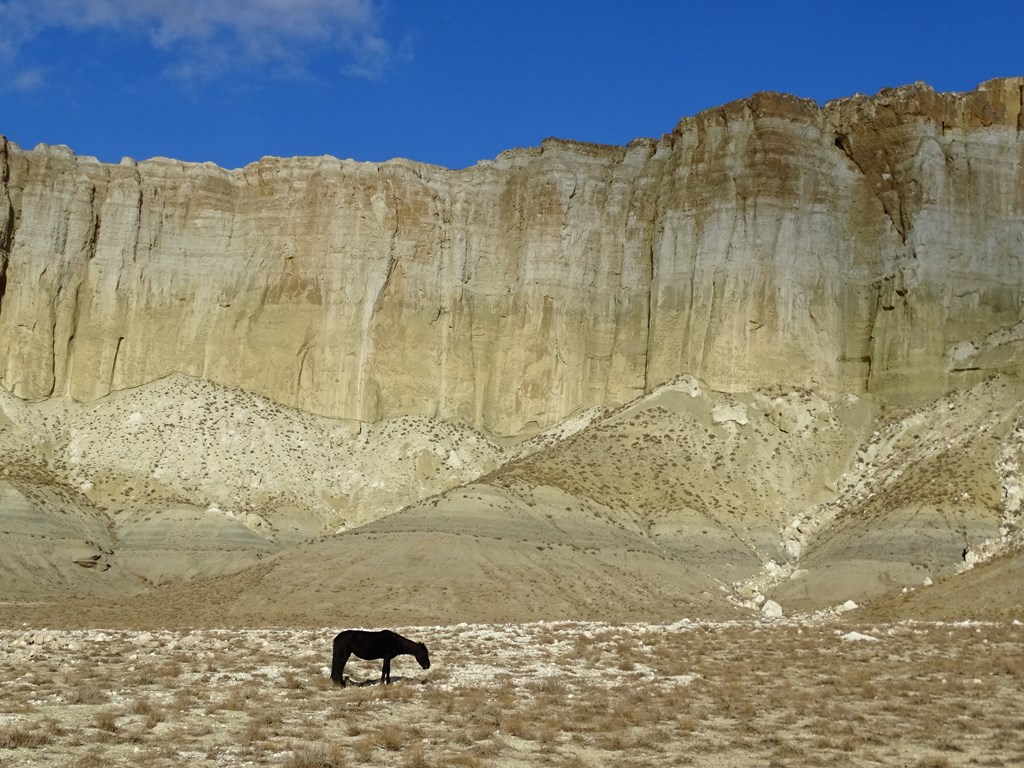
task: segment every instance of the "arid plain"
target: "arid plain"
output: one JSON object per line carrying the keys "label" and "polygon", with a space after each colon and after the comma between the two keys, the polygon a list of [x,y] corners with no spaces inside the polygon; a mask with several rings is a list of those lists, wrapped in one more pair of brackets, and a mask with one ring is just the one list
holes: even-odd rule
{"label": "arid plain", "polygon": [[89,630],[4,630],[0,759],[7,766],[283,766],[290,768],[339,768],[343,766],[687,765],[702,766],[818,766],[832,762],[853,766],[1014,766],[1024,760],[1024,730],[1019,703],[1024,664],[1020,652],[1024,625],[969,622],[877,624],[847,621],[681,622],[669,625],[563,622],[415,627],[402,630],[430,647],[433,665],[425,672],[408,656],[394,662],[390,687],[377,684],[380,662],[349,662],[349,686],[337,689],[327,677],[331,629]]}

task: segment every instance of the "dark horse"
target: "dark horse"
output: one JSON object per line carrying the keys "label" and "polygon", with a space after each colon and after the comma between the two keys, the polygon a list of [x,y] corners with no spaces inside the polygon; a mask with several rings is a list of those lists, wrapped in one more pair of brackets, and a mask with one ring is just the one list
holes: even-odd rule
{"label": "dark horse", "polygon": [[345,687],[343,672],[350,655],[366,660],[383,659],[381,684],[390,684],[390,663],[393,658],[400,655],[413,655],[423,669],[428,669],[430,665],[427,649],[424,644],[412,641],[389,630],[374,631],[358,630],[345,630],[338,634],[333,641],[333,649],[331,679],[340,686]]}

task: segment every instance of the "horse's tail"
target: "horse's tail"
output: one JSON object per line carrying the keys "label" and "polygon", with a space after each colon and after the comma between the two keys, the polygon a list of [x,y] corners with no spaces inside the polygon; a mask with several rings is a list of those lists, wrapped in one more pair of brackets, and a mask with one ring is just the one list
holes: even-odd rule
{"label": "horse's tail", "polygon": [[340,636],[334,639],[332,657],[331,680],[338,685],[344,686],[343,672],[346,659],[345,656],[339,647]]}

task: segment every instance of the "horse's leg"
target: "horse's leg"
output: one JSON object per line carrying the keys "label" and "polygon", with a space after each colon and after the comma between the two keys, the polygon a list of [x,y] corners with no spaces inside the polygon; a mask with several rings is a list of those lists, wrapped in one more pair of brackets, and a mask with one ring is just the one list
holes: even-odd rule
{"label": "horse's leg", "polygon": [[390,684],[390,667],[391,657],[384,657],[382,668],[381,684]]}

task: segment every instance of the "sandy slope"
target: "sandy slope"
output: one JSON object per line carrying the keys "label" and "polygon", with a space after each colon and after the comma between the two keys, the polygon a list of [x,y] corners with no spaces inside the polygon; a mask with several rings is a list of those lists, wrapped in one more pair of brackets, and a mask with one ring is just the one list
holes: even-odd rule
{"label": "sandy slope", "polygon": [[[398,509],[410,501],[471,480],[499,464],[504,452],[474,430],[418,417],[371,424],[330,420],[285,407],[264,398],[184,376],[172,376],[139,389],[125,391],[88,405],[57,401],[30,405],[0,391],[0,456],[5,460],[0,478],[0,550],[13,552],[0,570],[0,588],[6,595],[33,598],[63,594],[109,594],[205,575],[235,571],[319,535],[363,523]],[[72,562],[92,556],[102,561],[103,583]]]}
{"label": "sandy slope", "polygon": [[726,618],[755,611],[768,596],[790,613],[931,590],[932,600],[884,602],[896,615],[913,604],[922,615],[975,615],[973,602],[955,598],[960,588],[978,598],[1001,579],[975,572],[962,575],[965,548],[979,559],[1017,547],[1020,510],[1021,387],[1015,380],[996,379],[914,411],[880,414],[869,399],[828,403],[808,392],[714,393],[685,377],[615,411],[588,411],[530,442],[502,447],[474,432],[420,418],[373,425],[342,424],[290,411],[269,401],[181,376],[87,406],[59,408],[4,399],[0,446],[9,460],[0,479],[0,581],[8,598],[45,603],[17,608],[19,616],[41,621],[53,614],[68,622],[204,624],[321,623],[327,618],[366,624],[569,619],[673,621],[686,616]]}

